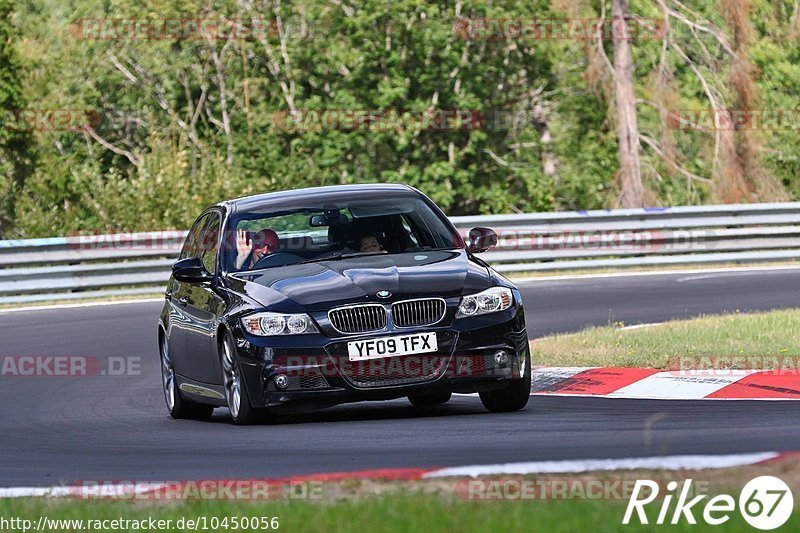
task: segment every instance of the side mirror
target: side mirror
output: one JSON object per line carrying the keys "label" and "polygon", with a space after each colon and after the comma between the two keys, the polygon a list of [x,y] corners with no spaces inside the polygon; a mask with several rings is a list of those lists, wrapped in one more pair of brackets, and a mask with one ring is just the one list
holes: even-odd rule
{"label": "side mirror", "polygon": [[181,282],[192,283],[198,283],[209,282],[213,279],[213,275],[206,270],[202,262],[199,258],[186,258],[178,261],[172,266],[172,274],[175,279]]}
{"label": "side mirror", "polygon": [[483,227],[474,227],[469,232],[469,240],[466,248],[469,253],[478,253],[487,251],[497,245],[498,239],[496,233],[491,229]]}
{"label": "side mirror", "polygon": [[319,215],[312,215],[309,220],[309,225],[312,227],[320,227],[329,225],[327,218],[323,215],[317,214]]}

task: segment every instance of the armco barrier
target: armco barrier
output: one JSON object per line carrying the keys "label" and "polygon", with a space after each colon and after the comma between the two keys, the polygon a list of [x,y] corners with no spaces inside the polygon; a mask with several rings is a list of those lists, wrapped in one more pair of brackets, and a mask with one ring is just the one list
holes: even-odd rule
{"label": "armco barrier", "polygon": [[[474,225],[494,228],[499,238],[498,246],[480,256],[504,273],[673,265],[789,261],[800,258],[800,207],[799,203],[785,203],[703,206],[452,217],[452,221],[464,236]],[[157,293],[162,289],[185,236],[185,231],[154,232],[0,241],[0,304]]]}

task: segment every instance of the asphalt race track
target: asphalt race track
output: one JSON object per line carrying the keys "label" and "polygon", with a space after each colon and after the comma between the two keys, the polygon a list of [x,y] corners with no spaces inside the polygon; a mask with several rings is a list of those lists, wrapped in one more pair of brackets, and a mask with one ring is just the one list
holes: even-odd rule
{"label": "asphalt race track", "polygon": [[[155,336],[159,302],[0,313],[0,355],[80,355],[100,358],[141,357],[140,375],[73,377],[0,377],[0,486],[46,486],[90,480],[176,480],[268,477],[386,467],[428,467],[543,460],[650,456],[666,454],[715,454],[766,451],[791,451],[800,448],[800,406],[793,401],[667,401],[533,396],[526,411],[499,415],[486,413],[478,398],[459,396],[445,406],[415,411],[407,401],[353,404],[317,412],[282,418],[272,425],[233,427],[225,409],[218,409],[210,422],[176,421],[168,417],[162,393]],[[632,276],[522,283],[530,337],[618,321],[629,324],[654,322],[706,313],[784,308],[799,306],[800,269]]]}

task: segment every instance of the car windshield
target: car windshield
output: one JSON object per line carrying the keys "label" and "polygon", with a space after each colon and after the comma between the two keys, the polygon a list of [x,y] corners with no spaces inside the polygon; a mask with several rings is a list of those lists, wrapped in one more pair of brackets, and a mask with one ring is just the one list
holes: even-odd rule
{"label": "car windshield", "polygon": [[453,249],[461,247],[460,239],[452,227],[422,199],[412,197],[378,198],[319,203],[309,202],[304,206],[273,213],[245,212],[230,218],[228,233],[236,243],[227,247],[222,258],[229,272],[279,267],[296,264],[330,260],[338,260],[361,255],[396,254],[438,249]]}

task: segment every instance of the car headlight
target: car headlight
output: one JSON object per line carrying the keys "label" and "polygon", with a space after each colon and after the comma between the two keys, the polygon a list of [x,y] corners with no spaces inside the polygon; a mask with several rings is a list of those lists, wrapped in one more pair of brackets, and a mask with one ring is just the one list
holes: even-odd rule
{"label": "car headlight", "polygon": [[246,316],[241,319],[242,325],[247,332],[253,335],[264,336],[318,333],[318,330],[309,316],[305,314],[285,314],[269,312],[263,312]]}
{"label": "car headlight", "polygon": [[462,299],[457,312],[456,318],[475,316],[490,313],[502,311],[510,308],[513,302],[512,290],[504,287],[493,287],[477,294],[465,296]]}

